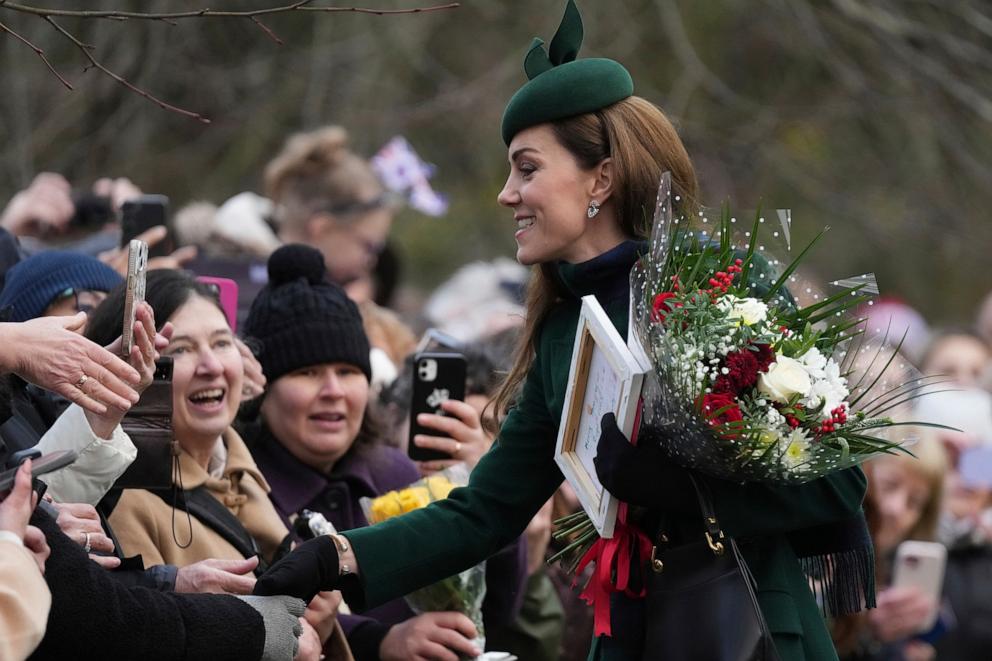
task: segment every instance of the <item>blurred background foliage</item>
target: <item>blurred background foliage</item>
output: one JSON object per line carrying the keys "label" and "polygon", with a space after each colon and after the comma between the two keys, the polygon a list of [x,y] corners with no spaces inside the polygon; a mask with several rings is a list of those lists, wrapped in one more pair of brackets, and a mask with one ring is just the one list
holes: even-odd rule
{"label": "blurred background foliage", "polygon": [[[792,208],[794,233],[800,243],[826,224],[833,229],[810,262],[820,278],[834,278],[875,270],[883,293],[906,299],[935,323],[969,322],[978,299],[992,287],[985,256],[992,245],[992,225],[985,217],[992,195],[992,6],[981,0],[721,0],[586,0],[580,4],[587,30],[582,56],[611,56],[630,68],[639,94],[663,107],[674,118],[698,167],[706,203]],[[508,169],[498,127],[504,103],[523,81],[522,58],[532,36],[550,38],[562,13],[563,0],[463,0],[456,10],[398,15],[290,13],[264,19],[285,44],[279,45],[248,19],[201,18],[175,22],[62,20],[106,65],[156,95],[211,118],[209,126],[160,109],[94,70],[84,71],[83,55],[41,19],[0,6],[0,21],[41,47],[55,66],[75,84],[75,92],[65,89],[31,50],[5,33],[0,40],[0,201],[27,185],[38,170],[61,172],[81,189],[100,176],[128,176],[146,191],[167,193],[176,208],[195,199],[218,203],[241,190],[259,190],[262,167],[290,132],[334,122],[349,128],[356,150],[369,156],[396,133],[407,137],[424,159],[439,166],[433,185],[451,197],[449,215],[435,220],[404,210],[393,230],[410,285],[433,287],[465,261],[513,254],[512,215],[494,202]],[[170,11],[203,7],[193,0],[107,0],[75,3],[48,1],[48,6]],[[430,0],[362,0],[363,6],[382,8],[429,6]],[[213,8],[250,9],[281,4],[280,0],[229,1]]]}

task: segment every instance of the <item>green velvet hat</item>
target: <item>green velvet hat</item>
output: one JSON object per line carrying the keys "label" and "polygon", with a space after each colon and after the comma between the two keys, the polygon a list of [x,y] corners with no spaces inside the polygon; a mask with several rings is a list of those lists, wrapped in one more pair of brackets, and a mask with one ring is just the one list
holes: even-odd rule
{"label": "green velvet hat", "polygon": [[633,81],[628,71],[616,61],[600,58],[576,59],[583,37],[583,27],[581,17],[573,0],[568,0],[563,19],[546,52],[542,39],[535,38],[525,58],[524,68],[529,80],[511,98],[503,114],[501,133],[507,146],[519,131],[543,123],[598,110],[631,96],[633,92]]}

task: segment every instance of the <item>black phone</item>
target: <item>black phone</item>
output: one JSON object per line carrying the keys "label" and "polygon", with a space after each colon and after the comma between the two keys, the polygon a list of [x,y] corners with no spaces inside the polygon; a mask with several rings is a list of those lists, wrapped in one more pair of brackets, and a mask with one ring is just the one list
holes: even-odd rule
{"label": "black phone", "polygon": [[410,432],[408,442],[408,456],[415,461],[426,461],[451,458],[449,454],[441,451],[417,447],[412,440],[419,434],[435,436],[445,436],[441,431],[419,425],[417,421],[418,414],[427,413],[446,415],[440,404],[448,399],[464,400],[466,384],[466,360],[460,353],[423,352],[415,355],[414,360],[413,382],[410,415]]}
{"label": "black phone", "polygon": [[[62,450],[48,453],[32,461],[32,477],[35,478],[62,468],[71,464],[77,459],[77,452],[70,450]],[[0,473],[0,494],[9,490],[13,487],[15,477],[20,465]]]}
{"label": "black phone", "polygon": [[148,257],[158,257],[170,255],[177,248],[173,230],[169,221],[168,212],[169,200],[168,196],[157,194],[147,194],[125,202],[121,208],[121,220],[122,232],[120,245],[125,248],[131,241],[150,228],[161,225],[166,227],[167,233],[165,238],[153,246],[149,246]]}

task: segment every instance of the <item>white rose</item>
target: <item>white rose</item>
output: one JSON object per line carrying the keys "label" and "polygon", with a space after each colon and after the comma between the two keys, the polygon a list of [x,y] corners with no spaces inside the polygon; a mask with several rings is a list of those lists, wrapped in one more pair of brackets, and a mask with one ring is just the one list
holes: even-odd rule
{"label": "white rose", "polygon": [[732,319],[740,319],[742,323],[749,326],[766,319],[768,309],[766,304],[754,298],[736,299],[727,316]]}
{"label": "white rose", "polygon": [[766,373],[760,375],[758,382],[758,390],[768,396],[771,400],[781,403],[787,403],[792,396],[808,394],[812,386],[809,375],[801,363],[791,358],[778,354]]}

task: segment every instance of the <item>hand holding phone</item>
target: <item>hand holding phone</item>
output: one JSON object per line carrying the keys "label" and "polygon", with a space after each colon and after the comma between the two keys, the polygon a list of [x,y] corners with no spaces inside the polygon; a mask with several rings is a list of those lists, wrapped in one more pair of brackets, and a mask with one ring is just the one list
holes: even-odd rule
{"label": "hand holding phone", "polygon": [[143,241],[132,240],[129,245],[128,268],[126,278],[126,286],[122,333],[122,355],[125,359],[130,356],[134,340],[133,331],[136,319],[137,308],[145,298],[145,289],[148,255],[148,246]]}
{"label": "hand holding phone", "polygon": [[450,400],[465,400],[466,362],[464,356],[454,353],[419,353],[415,356],[410,416],[410,433],[408,441],[408,456],[415,461],[426,461],[452,458],[450,452],[421,448],[414,443],[414,439],[417,435],[446,436],[432,428],[424,427],[417,419],[422,412],[443,416],[447,414],[442,406],[443,402]]}
{"label": "hand holding phone", "polygon": [[931,611],[919,625],[914,633],[920,633],[928,631],[933,627],[938,614],[942,591],[947,552],[943,545],[935,542],[907,541],[899,545],[894,564],[892,586],[898,588],[915,588],[928,597],[933,605]]}

